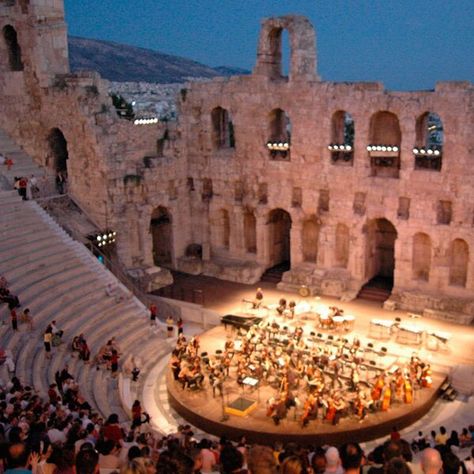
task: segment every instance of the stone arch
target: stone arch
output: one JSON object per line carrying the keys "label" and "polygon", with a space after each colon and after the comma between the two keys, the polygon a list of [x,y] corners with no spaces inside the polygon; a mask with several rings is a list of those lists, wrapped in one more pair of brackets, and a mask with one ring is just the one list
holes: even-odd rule
{"label": "stone arch", "polygon": [[269,255],[269,266],[272,266],[280,264],[288,264],[291,259],[290,234],[291,232],[291,217],[289,213],[281,208],[277,208],[270,211],[268,215],[269,237],[268,235]]}
{"label": "stone arch", "polygon": [[317,261],[319,240],[320,224],[316,216],[313,215],[303,221],[302,228],[302,247],[303,259],[305,262],[309,262],[316,263]]}
{"label": "stone arch", "polygon": [[429,277],[431,265],[432,251],[432,244],[429,235],[422,233],[418,233],[413,236],[412,255],[412,278],[418,280],[429,281]]}
{"label": "stone arch", "polygon": [[376,145],[394,146],[400,147],[401,143],[401,131],[398,118],[394,113],[386,111],[380,111],[372,115],[370,122],[370,143]]}
{"label": "stone arch", "polygon": [[24,67],[23,66],[21,50],[18,40],[17,33],[15,29],[12,25],[6,25],[3,29],[3,37],[7,48],[8,58],[8,63],[11,71],[22,71]]}
{"label": "stone arch", "polygon": [[413,151],[415,158],[415,169],[426,169],[440,171],[442,166],[442,159],[444,140],[444,130],[442,121],[438,114],[428,111],[418,117],[416,123],[416,137],[415,144]]}
{"label": "stone arch", "polygon": [[225,109],[219,106],[214,108],[211,112],[212,130],[212,138],[214,149],[233,148],[235,147],[234,127],[229,112]]}
{"label": "stone arch", "polygon": [[69,157],[68,153],[68,149],[67,142],[62,131],[58,128],[53,128],[49,133],[47,139],[50,151],[48,160],[47,165],[55,170],[55,171],[60,172],[67,174],[67,162]]}
{"label": "stone arch", "polygon": [[335,253],[334,258],[335,266],[342,268],[347,268],[349,259],[350,238],[350,234],[348,226],[339,222],[336,227],[335,238]]}
{"label": "stone arch", "polygon": [[461,239],[456,239],[451,242],[449,250],[449,285],[465,287],[466,286],[469,260],[469,247],[465,240]]}
{"label": "stone arch", "polygon": [[381,278],[393,282],[395,266],[395,242],[397,238],[397,231],[393,224],[385,218],[377,218],[369,221],[365,226],[366,238],[366,278],[369,280],[375,277]]}
{"label": "stone arch", "polygon": [[343,110],[339,110],[334,113],[331,120],[331,142],[329,146],[331,153],[332,162],[343,161],[348,162],[353,160],[353,156],[355,133],[354,121],[351,114]]}
{"label": "stone arch", "polygon": [[256,217],[254,211],[250,209],[245,209],[243,216],[244,238],[244,243],[246,252],[251,253],[257,253],[257,246],[256,223]]}
{"label": "stone arch", "polygon": [[257,63],[254,73],[264,75],[272,79],[279,79],[283,77],[282,60],[282,34],[284,30],[288,31],[290,51],[290,57],[289,76],[290,80],[298,78],[313,79],[316,77],[316,36],[315,31],[308,19],[302,16],[294,15],[288,15],[281,17],[268,19],[263,22],[260,34],[257,57]]}
{"label": "stone arch", "polygon": [[269,128],[269,141],[276,142],[291,143],[291,121],[287,113],[283,109],[277,108],[272,110],[269,114],[268,120]]}
{"label": "stone arch", "polygon": [[160,206],[152,211],[150,223],[150,231],[152,235],[153,260],[156,266],[168,266],[172,264],[173,256],[173,240],[172,215],[166,207]]}
{"label": "stone arch", "polygon": [[213,248],[216,249],[218,248],[228,250],[230,245],[230,224],[229,211],[223,208],[215,212],[211,221],[211,240]]}
{"label": "stone arch", "polygon": [[375,176],[391,177],[398,178],[400,165],[400,150],[402,137],[398,118],[394,113],[386,111],[380,111],[372,115],[370,122],[369,144],[367,148],[370,156],[371,174]]}

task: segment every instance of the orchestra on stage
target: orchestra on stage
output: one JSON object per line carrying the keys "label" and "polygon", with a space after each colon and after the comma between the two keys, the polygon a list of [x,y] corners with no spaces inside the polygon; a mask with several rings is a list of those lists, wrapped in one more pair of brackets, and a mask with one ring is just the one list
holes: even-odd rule
{"label": "orchestra on stage", "polygon": [[[265,394],[266,412],[268,419],[277,425],[287,417],[296,420],[304,427],[311,423],[323,422],[337,425],[342,418],[349,417],[362,422],[370,413],[388,411],[393,404],[412,404],[417,395],[417,391],[432,386],[432,373],[430,364],[422,361],[414,352],[410,360],[386,366],[379,361],[386,356],[386,351],[379,354],[373,347],[363,347],[358,336],[348,336],[353,327],[353,315],[349,319],[349,324],[345,324],[344,310],[332,306],[317,323],[320,330],[331,329],[334,333],[325,338],[310,329],[295,314],[296,304],[288,304],[282,297],[274,308],[274,316],[262,317],[242,317],[229,315],[221,319],[232,328],[221,348],[212,352],[201,351],[199,336],[188,339],[181,333],[169,361],[174,380],[184,390],[198,390],[209,389],[213,397],[225,397],[226,388],[232,385],[253,392],[265,388]],[[249,302],[255,309],[262,308],[263,292],[258,288],[255,299]]]}

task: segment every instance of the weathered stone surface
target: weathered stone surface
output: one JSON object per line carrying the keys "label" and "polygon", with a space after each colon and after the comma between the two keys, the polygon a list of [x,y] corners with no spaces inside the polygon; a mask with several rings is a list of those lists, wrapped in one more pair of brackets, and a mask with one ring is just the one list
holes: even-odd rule
{"label": "weathered stone surface", "polygon": [[[332,83],[320,81],[316,69],[315,31],[306,19],[292,15],[263,21],[254,74],[189,84],[179,90],[178,121],[139,126],[118,117],[107,94],[108,84],[95,74],[68,74],[63,3],[32,0],[27,4],[4,4],[0,9],[0,28],[10,24],[17,31],[23,70],[12,69],[7,43],[0,41],[0,99],[3,103],[0,124],[39,163],[54,171],[56,157],[48,140],[51,130],[60,129],[67,143],[69,191],[100,227],[117,229],[118,254],[128,267],[168,266],[250,283],[257,281],[265,269],[287,261],[291,265],[281,284],[296,289],[303,284],[315,291],[346,298],[375,276],[393,277],[394,285],[391,300],[399,307],[422,312],[426,309],[459,315],[461,321],[474,310],[474,170],[470,163],[474,142],[474,88],[470,82],[438,82],[434,91],[410,92],[387,92],[380,83]],[[415,156],[413,149],[427,147],[427,112],[434,113],[442,120],[444,141],[437,160]],[[289,30],[291,53],[289,77],[281,75],[281,30]],[[199,248],[198,260],[187,259],[189,248]],[[353,140],[347,125],[348,113],[353,122]]]}

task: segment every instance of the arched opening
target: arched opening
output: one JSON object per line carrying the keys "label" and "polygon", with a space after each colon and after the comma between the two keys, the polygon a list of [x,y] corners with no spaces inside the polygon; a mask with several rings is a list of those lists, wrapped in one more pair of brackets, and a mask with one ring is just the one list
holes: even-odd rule
{"label": "arched opening", "polygon": [[230,225],[229,212],[225,209],[221,209],[216,212],[211,220],[211,240],[213,249],[223,249],[228,250],[230,243]]}
{"label": "arched opening", "polygon": [[400,162],[401,131],[398,119],[396,115],[390,112],[384,111],[380,111],[373,115],[370,122],[370,142],[367,148],[370,158],[372,175],[376,176],[393,177],[398,178],[399,174]]}
{"label": "arched opening", "polygon": [[384,218],[379,218],[368,222],[366,228],[366,275],[368,280],[379,282],[386,287],[391,289],[393,286],[395,263],[395,242],[397,238],[397,231],[391,222]]}
{"label": "arched opening", "polygon": [[455,286],[466,287],[467,275],[469,260],[469,248],[467,243],[462,239],[456,239],[450,244],[449,255],[449,284]]}
{"label": "arched opening", "polygon": [[431,264],[431,239],[426,233],[418,233],[413,236],[412,259],[412,275],[413,279],[424,281],[429,281],[429,277]]}
{"label": "arched opening", "polygon": [[290,261],[290,254],[291,250],[290,245],[291,219],[290,214],[286,211],[282,209],[274,209],[269,214],[268,224],[269,226],[269,266],[274,266],[282,264],[289,267]]}
{"label": "arched opening", "polygon": [[155,265],[162,266],[172,265],[173,238],[172,229],[172,217],[167,208],[160,206],[154,210],[151,216],[150,227],[150,231],[152,235],[153,249],[153,258]]}
{"label": "arched opening", "polygon": [[335,164],[352,164],[353,162],[354,139],[355,133],[354,122],[352,117],[348,112],[342,111],[337,111],[332,115],[331,130],[331,143],[327,146],[331,153],[331,161]]}
{"label": "arched opening", "polygon": [[50,131],[47,140],[49,145],[50,151],[50,155],[51,159],[48,160],[48,166],[52,167],[55,171],[67,175],[67,169],[68,151],[67,142],[63,134],[60,129],[55,128]]}
{"label": "arched opening", "polygon": [[211,111],[212,129],[212,135],[213,145],[215,149],[231,148],[235,148],[234,127],[227,110],[220,107],[216,107]]}
{"label": "arched opening", "polygon": [[320,226],[316,217],[314,215],[307,219],[303,222],[302,231],[302,241],[303,259],[305,262],[309,262],[316,263],[317,259],[318,252],[319,236]]}
{"label": "arched opening", "polygon": [[269,115],[269,125],[267,146],[271,159],[289,159],[291,140],[291,122],[289,117],[286,112],[279,108],[278,108],[271,111]]}
{"label": "arched opening", "polygon": [[289,33],[286,29],[277,27],[270,30],[268,38],[269,49],[272,67],[272,79],[277,79],[286,78],[290,75],[291,52]]}
{"label": "arched opening", "polygon": [[350,238],[349,229],[347,225],[339,223],[336,227],[335,242],[335,266],[342,268],[347,268],[348,264],[349,256],[349,250]]}
{"label": "arched opening", "polygon": [[444,133],[442,121],[437,114],[430,112],[426,112],[417,119],[416,124],[416,141],[413,149],[413,153],[415,157],[415,169],[422,169],[440,171],[442,164],[442,158],[444,139]]}
{"label": "arched opening", "polygon": [[15,29],[10,25],[6,25],[3,29],[3,34],[4,40],[6,44],[8,54],[9,66],[11,71],[23,71],[23,64],[21,54],[21,48],[18,42],[17,33]]}
{"label": "arched opening", "polygon": [[256,218],[254,212],[248,209],[244,213],[244,240],[245,248],[248,253],[257,253],[256,223]]}

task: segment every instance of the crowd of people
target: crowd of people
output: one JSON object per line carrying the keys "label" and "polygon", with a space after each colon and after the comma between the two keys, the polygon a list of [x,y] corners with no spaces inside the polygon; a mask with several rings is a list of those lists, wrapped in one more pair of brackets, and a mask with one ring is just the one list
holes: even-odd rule
{"label": "crowd of people", "polygon": [[225,437],[214,440],[206,438],[197,441],[190,425],[179,426],[176,433],[165,436],[154,435],[149,428],[150,417],[143,412],[140,402],[136,400],[132,408],[132,422],[120,423],[117,414],[113,413],[104,419],[95,412],[82,394],[67,365],[55,374],[55,382],[50,384],[47,394],[41,395],[15,377],[6,383],[0,383],[0,471],[9,474],[264,474],[437,474],[474,474],[474,449],[466,460],[459,457],[459,449],[474,446],[474,425],[464,429],[458,438],[454,431],[449,437],[444,427],[426,437],[421,433],[410,443],[402,438],[395,428],[388,440],[366,454],[355,441],[339,446],[301,446],[294,444],[267,446],[247,443],[244,436],[234,443]]}

